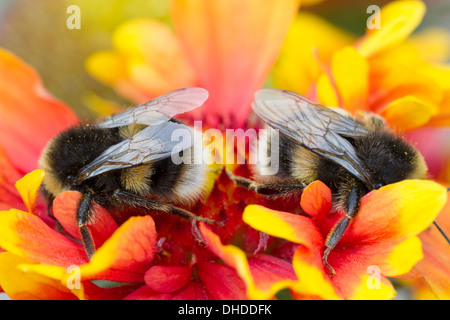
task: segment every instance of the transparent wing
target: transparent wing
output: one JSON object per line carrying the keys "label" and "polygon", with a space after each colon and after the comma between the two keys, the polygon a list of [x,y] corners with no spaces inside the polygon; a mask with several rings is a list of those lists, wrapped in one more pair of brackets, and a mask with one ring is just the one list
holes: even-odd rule
{"label": "transparent wing", "polygon": [[[361,124],[348,117],[341,114],[331,108],[325,107],[305,97],[294,92],[284,90],[272,89],[262,89],[255,94],[256,100],[294,100],[299,109],[313,109],[319,118],[327,119],[329,125],[328,129],[342,136],[349,137],[357,137],[366,135],[368,132]],[[273,110],[278,113],[286,110],[287,112],[294,111],[301,112],[299,111],[282,108],[279,110]]]}
{"label": "transparent wing", "polygon": [[[192,146],[193,138],[193,129],[183,124],[172,122],[166,122],[159,125],[147,127],[132,137],[112,146],[106,150],[99,156],[81,169],[78,178],[78,183],[106,172],[148,163],[160,160],[168,157]],[[172,142],[172,134],[176,138]]]}
{"label": "transparent wing", "polygon": [[208,92],[202,88],[192,87],[177,90],[130,109],[122,113],[112,116],[105,121],[97,125],[98,127],[105,128],[110,128],[124,126],[134,124],[142,124],[151,126],[160,124],[167,121],[175,115],[190,111],[202,105],[208,97]]}
{"label": "transparent wing", "polygon": [[357,122],[295,93],[283,90],[269,89],[262,89],[255,94],[255,99],[252,105],[254,111],[264,122],[309,150],[343,167],[356,177],[363,181],[368,185],[372,185],[372,179],[365,169],[351,144],[345,137],[356,137],[367,134],[367,130]]}

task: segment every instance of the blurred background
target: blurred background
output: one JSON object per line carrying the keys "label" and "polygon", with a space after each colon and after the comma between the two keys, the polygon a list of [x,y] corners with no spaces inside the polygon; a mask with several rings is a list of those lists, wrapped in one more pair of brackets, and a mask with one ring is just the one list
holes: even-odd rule
{"label": "blurred background", "polygon": [[[52,94],[73,108],[82,119],[92,116],[88,105],[92,102],[93,94],[120,105],[127,105],[131,103],[118,96],[111,87],[102,84],[88,74],[85,67],[85,60],[91,54],[100,50],[107,50],[112,48],[111,34],[115,28],[125,21],[135,18],[153,18],[170,24],[170,0],[58,0],[0,0],[0,46],[13,52],[35,68],[41,76],[45,86]],[[358,35],[364,34],[367,17],[366,8],[373,4],[381,6],[389,1],[363,0],[307,0],[300,10],[312,12],[349,31]],[[450,28],[450,0],[432,0],[427,2],[428,11],[424,20],[417,31],[430,26],[438,26]],[[81,29],[68,29],[66,23],[70,15],[66,9],[71,5],[79,6],[81,13]]]}

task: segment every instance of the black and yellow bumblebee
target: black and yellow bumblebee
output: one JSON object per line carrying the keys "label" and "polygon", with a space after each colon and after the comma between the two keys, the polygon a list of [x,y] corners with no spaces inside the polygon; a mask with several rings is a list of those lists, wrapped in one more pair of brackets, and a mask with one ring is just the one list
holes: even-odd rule
{"label": "black and yellow bumblebee", "polygon": [[[276,173],[255,178],[259,182],[230,174],[236,183],[241,186],[269,196],[275,196],[298,192],[315,180],[320,180],[331,189],[335,206],[347,214],[332,228],[326,240],[323,261],[333,275],[335,270],[326,261],[331,250],[335,247],[359,209],[360,200],[365,194],[382,186],[408,179],[427,179],[427,166],[422,155],[412,144],[388,128],[383,118],[371,113],[365,113],[359,116],[353,116],[340,109],[327,108],[293,92],[275,89],[262,89],[256,93],[252,108],[258,117],[273,130],[278,131],[278,141],[271,140],[267,149],[256,147],[257,152],[270,152],[275,142],[280,156],[272,161],[278,161]],[[256,169],[256,174],[273,170],[274,164],[258,162]]]}
{"label": "black and yellow bumblebee", "polygon": [[[205,89],[193,87],[177,90],[113,116],[98,124],[81,124],[70,128],[62,132],[49,142],[42,153],[39,164],[45,172],[42,189],[48,199],[50,207],[54,198],[63,191],[74,190],[81,192],[82,197],[78,206],[77,221],[87,255],[91,257],[95,251],[93,240],[87,227],[95,213],[92,207],[94,201],[107,209],[130,207],[172,213],[196,221],[211,222],[210,219],[199,217],[176,205],[192,203],[202,195],[208,167],[203,164],[201,150],[195,146],[192,128],[173,118],[177,114],[184,113],[201,106],[209,96]],[[178,131],[177,138],[173,139],[172,135]],[[186,136],[180,141],[180,134]]]}

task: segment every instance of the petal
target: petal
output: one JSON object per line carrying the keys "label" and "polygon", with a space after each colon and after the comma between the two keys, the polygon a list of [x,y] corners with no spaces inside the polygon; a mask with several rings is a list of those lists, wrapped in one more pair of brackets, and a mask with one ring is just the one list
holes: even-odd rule
{"label": "petal", "polygon": [[172,294],[164,293],[157,292],[145,285],[134,291],[123,299],[126,300],[171,300],[173,296]]}
{"label": "petal", "polygon": [[192,86],[196,84],[196,78],[193,70],[186,58],[182,49],[179,41],[167,25],[156,20],[142,19],[135,19],[122,24],[114,33],[113,40],[115,47],[125,58],[127,74],[134,85],[151,96],[156,97],[179,88]]}
{"label": "petal", "polygon": [[128,75],[126,68],[126,63],[124,58],[120,54],[113,51],[108,51],[99,51],[91,55],[87,58],[85,62],[86,70],[93,76],[98,80],[103,83],[109,85],[113,85],[119,81],[119,80],[126,79]]}
{"label": "petal", "polygon": [[338,96],[334,85],[333,84],[329,75],[323,72],[318,78],[316,87],[317,93],[318,102],[325,106],[336,107],[340,105]]}
{"label": "petal", "polygon": [[[295,19],[290,28],[279,57],[273,71],[273,82],[275,87],[300,93],[300,94],[307,95],[311,87],[315,83],[322,72],[321,64],[328,63],[335,52],[345,46],[350,45],[354,42],[355,38],[354,36],[337,27],[326,20],[310,13],[301,11]],[[338,106],[338,104],[328,103],[324,105]]]}
{"label": "petal", "polygon": [[242,280],[238,275],[235,269],[229,266],[203,261],[199,261],[197,265],[197,271],[198,275],[210,297],[215,300],[242,300],[247,299],[245,283]]}
{"label": "petal", "polygon": [[9,157],[16,167],[23,173],[33,171],[37,166],[37,162],[41,151],[49,140],[62,130],[78,122],[74,113],[66,106],[49,95],[43,87],[40,79],[33,69],[8,51],[0,50],[0,143],[4,148]]}
{"label": "petal", "polygon": [[20,257],[8,252],[0,253],[0,284],[9,297],[14,300],[55,300],[78,299],[75,295],[71,293],[69,289],[58,281],[38,274],[29,274],[18,267],[19,265],[33,262],[25,258]]}
{"label": "petal", "polygon": [[145,273],[145,277],[144,279],[147,285],[153,290],[162,293],[170,293],[180,289],[186,285],[191,280],[192,274],[192,266],[153,266]]}
{"label": "petal", "polygon": [[174,294],[172,298],[174,300],[209,300],[210,298],[205,291],[204,287],[200,280],[196,279],[190,282],[189,282],[187,286],[183,288]]}
{"label": "petal", "polygon": [[80,265],[87,261],[87,257],[83,247],[80,245],[58,233],[46,225],[43,221],[33,214],[14,209],[0,212],[0,247],[19,256],[27,258],[37,262],[60,266],[68,266],[74,264]]}
{"label": "petal", "polygon": [[250,205],[245,208],[242,219],[246,223],[255,229],[266,233],[270,235],[291,241],[297,243],[302,244],[310,248],[313,247],[322,247],[324,239],[318,229],[310,218],[298,215],[269,209],[259,205]]}
{"label": "petal", "polygon": [[[369,245],[360,245],[349,248],[342,249],[336,248],[330,254],[328,261],[333,267],[336,272],[335,276],[331,279],[333,284],[345,299],[390,299],[395,296],[395,291],[391,283],[384,275],[385,267],[387,272],[400,268],[406,273],[422,256],[420,243],[415,236],[412,252],[406,248],[410,245],[409,244],[401,245],[402,241],[386,241],[380,246],[368,244]],[[396,249],[400,257],[405,258],[404,260],[395,258],[389,261]],[[407,265],[401,265],[402,262],[407,262]],[[412,257],[408,256],[408,253],[413,253]],[[402,248],[407,250],[399,252]],[[388,268],[395,265],[394,268]]]}
{"label": "petal", "polygon": [[[439,299],[450,299],[450,270],[448,267],[450,264],[450,247],[444,238],[440,233],[435,226],[432,226],[420,234],[419,236],[422,242],[423,250],[425,257],[415,265],[413,269],[414,272],[413,277],[420,277],[424,279],[427,285]],[[436,220],[438,224],[448,236],[450,233],[450,202],[448,202]]]}
{"label": "petal", "polygon": [[153,260],[156,248],[156,240],[157,236],[153,219],[149,216],[142,216],[138,217],[132,217],[120,226],[114,233],[94,254],[90,262],[80,267],[83,279],[95,278],[120,282],[139,282],[143,281],[145,272],[147,271]]}
{"label": "petal", "polygon": [[[76,216],[82,193],[75,191],[67,191],[58,195],[53,202],[53,213],[55,217],[64,228],[72,236],[81,241],[80,229],[76,222],[77,220]],[[92,235],[94,241],[95,247],[99,248],[114,232],[118,228],[117,224],[108,212],[97,204],[92,205],[93,214],[92,221],[87,225]]]}
{"label": "petal", "polygon": [[352,300],[390,300],[394,298],[396,294],[396,292],[391,282],[387,278],[382,275],[379,275],[379,279],[372,276],[373,275],[362,274],[358,277],[355,277],[355,274],[353,279],[359,281],[356,285],[352,287],[346,284],[346,288],[351,288],[351,290],[345,290],[348,292],[343,293],[347,299]]}
{"label": "petal", "polygon": [[345,47],[334,54],[331,63],[331,70],[333,79],[342,103],[341,107],[351,112],[353,112],[359,109],[365,109],[367,105],[367,101],[369,89],[369,64],[367,60],[352,47]]}
{"label": "petal", "polygon": [[383,262],[379,262],[380,267],[382,270],[385,276],[393,277],[397,276],[402,275],[410,271],[413,266],[418,262],[423,259],[423,255],[421,242],[419,238],[415,236],[410,237],[396,245],[390,253],[388,257]]}
{"label": "petal", "polygon": [[393,101],[408,96],[412,96],[427,103],[438,106],[442,101],[444,92],[440,86],[431,78],[423,74],[411,67],[389,61],[389,59],[378,59],[375,61],[371,61],[370,77],[371,81],[371,87],[370,106],[372,111],[378,113],[387,105]]}
{"label": "petal", "polygon": [[332,208],[332,195],[331,191],[325,184],[320,181],[315,181],[311,183],[303,190],[300,204],[304,211],[308,214],[314,219],[316,224],[319,224],[325,220],[328,214]]}
{"label": "petal", "polygon": [[435,27],[429,27],[411,36],[408,40],[409,43],[413,45],[419,54],[422,59],[428,62],[436,63],[443,62],[445,63],[450,56],[450,35],[447,29],[443,28]]}
{"label": "petal", "polygon": [[34,213],[36,205],[36,200],[39,190],[39,189],[44,177],[44,170],[36,170],[27,174],[23,178],[16,182],[16,187],[20,194],[27,208],[30,213]]}
{"label": "petal", "polygon": [[368,29],[365,36],[356,46],[357,50],[365,57],[370,57],[375,55],[404,41],[416,28],[420,23],[426,11],[426,6],[422,1],[410,0],[403,1],[394,1],[387,4],[382,8],[380,14],[381,28]]}
{"label": "petal", "polygon": [[[71,285],[75,285],[70,290],[75,296],[81,300],[85,300],[84,293],[84,287],[80,280],[75,273],[71,272],[71,267],[76,267],[76,265],[72,265],[67,267],[56,266],[54,265],[21,263],[16,267],[23,272],[27,274],[30,279],[36,276],[41,277],[47,281],[52,283],[54,279],[60,282],[55,284],[55,288],[62,286],[69,289]],[[78,285],[77,287],[75,284],[76,280]],[[74,278],[70,278],[73,274]]]}
{"label": "petal", "polygon": [[219,122],[222,118],[225,123],[231,124],[235,127],[240,127],[246,122],[254,92],[262,86],[279,53],[282,43],[299,5],[299,0],[252,0],[244,2],[236,0],[222,0],[218,1],[200,0],[177,0],[172,2],[172,15],[175,29],[180,38],[198,76],[200,85],[209,91],[210,97],[203,108],[196,109],[198,113],[208,109],[208,115],[212,124]]}
{"label": "petal", "polygon": [[353,222],[352,226],[344,235],[339,244],[343,246],[348,242],[353,241],[355,242],[360,241],[364,242],[383,241],[383,239],[401,239],[409,236],[416,235],[428,227],[435,219],[443,207],[447,199],[446,190],[444,187],[434,182],[425,180],[404,180],[404,181],[385,186],[377,190],[371,192],[362,198],[360,210]]}
{"label": "petal", "polygon": [[[287,287],[292,282],[295,275],[285,271],[279,272],[286,268],[286,262],[282,263],[280,259],[274,258],[279,262],[277,267],[270,269],[263,265],[261,266],[258,262],[254,262],[252,267],[244,252],[238,247],[231,245],[223,245],[219,237],[213,233],[202,223],[200,226],[200,231],[209,249],[220,258],[228,265],[236,269],[237,272],[246,285],[248,298],[253,299],[266,299],[271,298],[280,290]],[[272,267],[277,264],[271,264]]]}
{"label": "petal", "polygon": [[322,299],[333,300],[340,299],[324,269],[321,256],[322,247],[317,247],[309,248],[305,246],[299,246],[295,252],[293,259],[293,266],[299,280],[293,284],[289,286],[296,294],[309,297],[317,297]]}
{"label": "petal", "polygon": [[0,210],[9,210],[10,208],[14,208],[26,210],[26,206],[25,206],[17,189],[14,185],[21,177],[22,179],[22,174],[18,170],[13,164],[6,153],[2,146],[0,146]]}
{"label": "petal", "polygon": [[380,111],[380,115],[386,119],[390,125],[400,131],[408,131],[425,125],[438,112],[438,108],[429,103],[427,103],[413,96],[406,96],[392,102]]}

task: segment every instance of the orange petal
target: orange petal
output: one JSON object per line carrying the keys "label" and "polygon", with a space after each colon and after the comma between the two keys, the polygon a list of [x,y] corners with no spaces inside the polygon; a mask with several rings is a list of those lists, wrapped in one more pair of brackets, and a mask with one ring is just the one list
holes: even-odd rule
{"label": "orange petal", "polygon": [[380,115],[384,117],[393,128],[400,131],[409,131],[427,124],[432,117],[437,114],[438,108],[431,104],[421,100],[413,96],[406,96],[392,102],[380,111]]}
{"label": "orange petal", "polygon": [[0,253],[0,284],[9,297],[14,300],[68,300],[77,299],[77,297],[65,286],[58,281],[38,274],[30,274],[24,271],[19,265],[24,264],[29,264],[33,262],[25,258],[17,256],[9,252]]}
{"label": "orange petal", "polygon": [[[442,235],[435,226],[431,226],[419,235],[423,245],[424,259],[417,263],[413,269],[415,277],[422,277],[435,295],[440,299],[450,299],[450,270],[448,267],[450,264],[450,247]],[[447,201],[446,205],[437,218],[436,221],[446,234],[446,235],[450,235],[450,201]]]}
{"label": "orange petal", "polygon": [[156,248],[156,244],[157,236],[154,222],[151,216],[142,216],[138,217],[132,217],[120,226],[114,233],[95,253],[89,263],[81,266],[81,274],[83,279],[96,278],[122,282],[139,282],[143,281],[145,273],[152,263]]}
{"label": "orange petal", "polygon": [[276,237],[282,238],[287,240],[307,246],[309,248],[314,247],[314,248],[323,246],[323,239],[321,234],[315,225],[312,219],[302,216],[270,209],[264,207],[259,205],[248,205],[245,209],[242,217],[243,221],[255,229]]}
{"label": "orange petal", "polygon": [[19,256],[27,258],[37,262],[59,266],[68,266],[74,264],[80,265],[87,261],[87,257],[83,247],[47,226],[42,220],[33,214],[13,209],[12,210],[0,212],[0,247]]}
{"label": "orange petal", "polygon": [[16,187],[20,194],[29,212],[34,214],[35,209],[36,205],[36,200],[39,190],[39,189],[44,177],[44,170],[36,170],[24,176],[23,178],[16,182]]}
{"label": "orange petal", "polygon": [[297,294],[302,296],[332,300],[340,299],[340,298],[324,269],[321,256],[322,248],[318,247],[309,248],[305,246],[299,246],[296,251],[293,258],[293,266],[297,275],[299,280],[289,286]]}
{"label": "orange petal", "polygon": [[173,33],[171,29],[165,24],[155,20],[143,19],[135,19],[127,22],[123,24],[114,32],[113,41],[116,48],[125,59],[127,74],[132,83],[143,91],[148,93],[152,96],[156,97],[179,88],[193,86],[196,84],[196,77],[182,50],[180,42]]}
{"label": "orange petal", "polygon": [[[317,228],[313,223],[312,219],[297,215],[268,209],[260,206],[250,205],[244,211],[243,220],[254,228],[274,236],[279,237],[297,243],[301,244],[297,249],[294,255],[293,262],[293,266],[299,281],[282,282],[299,295],[319,297],[323,299],[339,299],[323,267],[321,255],[324,243],[324,239]],[[308,192],[312,192],[321,187],[320,183],[315,183]]]}
{"label": "orange petal", "polygon": [[341,107],[351,112],[353,112],[359,109],[366,109],[369,89],[369,64],[367,60],[352,47],[345,47],[334,54],[331,64],[331,70],[334,82],[341,99]]}
{"label": "orange petal", "polygon": [[403,1],[393,1],[387,4],[381,9],[380,16],[380,20],[381,27],[367,30],[366,35],[356,46],[358,51],[365,57],[371,57],[404,41],[416,28],[420,23],[426,11],[425,5],[422,1],[412,0],[407,0]]}
{"label": "orange petal", "polygon": [[443,207],[447,198],[446,189],[442,186],[434,182],[426,180],[406,180],[386,186],[371,192],[362,198],[360,210],[354,220],[351,228],[344,235],[339,244],[344,246],[346,242],[353,241],[369,242],[378,241],[383,241],[383,239],[400,239],[420,233],[432,223]]}
{"label": "orange petal", "polygon": [[[236,127],[240,127],[246,122],[254,92],[262,86],[279,53],[284,38],[299,6],[299,0],[251,0],[243,2],[238,0],[222,0],[218,1],[200,0],[174,0],[172,4],[172,15],[175,29],[180,38],[198,76],[201,86],[210,91],[210,98],[201,110],[208,110],[208,116],[214,124],[221,120]],[[205,112],[198,109],[195,112]]]}
{"label": "orange petal", "polygon": [[247,260],[245,253],[238,247],[231,245],[223,245],[219,237],[211,231],[202,223],[200,225],[200,231],[210,250],[224,261],[228,265],[236,269],[238,274],[244,282],[247,288],[247,296],[251,299],[266,299],[271,298],[280,290],[286,287],[294,281],[295,275],[291,272],[286,271],[289,266],[285,261],[275,258],[276,264],[272,260],[271,268],[265,267],[265,264],[261,264],[256,261]]}
{"label": "orange petal", "polygon": [[[275,87],[300,93],[306,96],[317,80],[323,70],[322,64],[328,64],[333,54],[338,50],[345,46],[350,45],[355,41],[355,37],[322,18],[313,14],[300,10],[290,28],[279,57],[273,71],[273,82]],[[339,104],[328,103],[324,105],[335,106]]]}
{"label": "orange petal", "polygon": [[315,181],[311,183],[303,190],[300,203],[304,211],[308,214],[314,219],[316,224],[319,224],[325,220],[332,207],[332,195],[331,191],[325,184],[320,181]]}
{"label": "orange petal", "polygon": [[338,248],[331,252],[328,261],[333,267],[336,272],[335,276],[331,279],[333,283],[345,299],[391,299],[395,296],[395,292],[394,288],[390,282],[385,276],[395,276],[408,272],[419,260],[423,258],[420,241],[417,237],[411,237],[404,241],[388,239],[381,243],[375,244],[366,244],[362,243],[352,246],[338,244]]}
{"label": "orange petal", "polygon": [[442,114],[435,116],[431,118],[428,124],[429,126],[440,127],[449,127],[450,125],[450,113],[446,114]]}
{"label": "orange petal", "polygon": [[[82,193],[75,191],[67,191],[58,195],[53,202],[53,213],[55,217],[65,230],[78,240],[81,240],[80,229],[76,222],[77,220],[76,216]],[[93,213],[92,222],[87,225],[92,235],[96,249],[99,248],[114,232],[118,228],[117,224],[106,210],[95,203],[92,207]]]}
{"label": "orange petal", "polygon": [[329,75],[323,72],[318,78],[316,86],[318,102],[325,106],[334,107],[339,107],[340,104],[338,95]]}
{"label": "orange petal", "polygon": [[371,80],[371,89],[370,103],[372,111],[378,113],[387,105],[395,100],[409,96],[413,96],[428,104],[439,106],[444,96],[442,88],[431,78],[418,72],[413,69],[400,64],[396,64],[392,63],[388,60],[377,60],[371,62],[370,78]]}
{"label": "orange petal", "polygon": [[0,144],[0,210],[9,210],[10,208],[14,208],[26,210],[26,208],[17,189],[14,186],[16,182],[23,176],[14,166],[2,146]]}
{"label": "orange petal", "polygon": [[78,122],[74,113],[66,106],[49,95],[45,90],[39,77],[33,69],[15,56],[7,51],[0,49],[0,143],[4,148],[14,165],[24,173],[34,170],[37,166],[37,162],[41,151],[49,140],[62,130]]}

